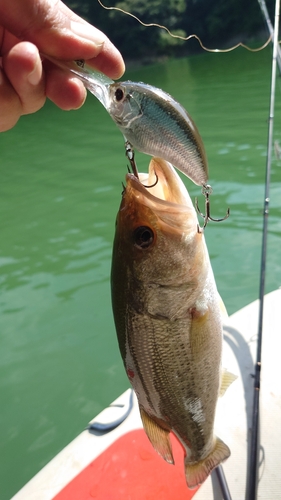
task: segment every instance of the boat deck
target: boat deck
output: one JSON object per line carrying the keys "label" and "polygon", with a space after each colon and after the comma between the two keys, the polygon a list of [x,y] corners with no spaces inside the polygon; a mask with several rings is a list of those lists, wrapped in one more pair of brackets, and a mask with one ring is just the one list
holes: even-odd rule
{"label": "boat deck", "polygon": [[[135,396],[128,390],[93,420],[89,428],[83,432],[63,450],[11,499],[13,500],[103,500],[188,500],[193,497],[197,500],[223,500],[216,474],[212,474],[198,490],[188,490],[185,483],[183,467],[183,451],[176,438],[172,440],[175,459],[175,467],[166,463],[155,453],[142,428]],[[246,481],[252,413],[254,363],[256,352],[259,301],[255,301],[231,316],[225,323],[224,338],[223,366],[238,375],[238,379],[231,385],[218,404],[215,428],[216,434],[228,444],[232,453],[223,468],[231,495],[233,500],[241,500],[245,498]],[[280,500],[281,482],[280,468],[281,464],[281,379],[279,371],[281,346],[281,327],[279,315],[281,307],[281,288],[265,296],[263,335],[260,410],[260,458],[258,500]]]}

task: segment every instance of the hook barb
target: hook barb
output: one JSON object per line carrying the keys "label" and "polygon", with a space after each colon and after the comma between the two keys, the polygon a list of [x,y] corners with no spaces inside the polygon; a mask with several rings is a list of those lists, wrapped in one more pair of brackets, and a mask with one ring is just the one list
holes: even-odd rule
{"label": "hook barb", "polygon": [[156,178],[155,182],[151,185],[147,185],[143,184],[144,187],[148,189],[151,188],[155,187],[157,184],[159,179],[157,174],[154,170],[155,179]]}
{"label": "hook barb", "polygon": [[208,221],[219,222],[225,220],[229,217],[230,213],[230,209],[228,207],[226,214],[223,218],[216,219],[212,217],[211,218],[210,207],[210,200],[209,198],[212,193],[212,187],[209,185],[205,185],[205,183],[202,187],[202,194],[204,195],[205,199],[205,214],[204,214],[200,211],[197,197],[195,200],[195,206],[196,210],[204,220],[203,227],[201,228],[198,224],[198,232],[200,233],[204,232],[204,230],[207,225]]}

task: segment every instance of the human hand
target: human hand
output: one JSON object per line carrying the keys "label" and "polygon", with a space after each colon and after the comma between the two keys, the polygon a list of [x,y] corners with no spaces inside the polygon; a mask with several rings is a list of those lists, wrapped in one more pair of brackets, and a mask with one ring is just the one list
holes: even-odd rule
{"label": "human hand", "polygon": [[59,0],[0,0],[0,131],[5,131],[13,127],[21,115],[32,113],[38,110],[44,105],[46,97],[52,100],[56,105],[65,110],[76,109],[82,105],[86,97],[86,91],[81,81],[73,75],[65,73],[47,61],[41,61],[39,51],[58,59],[65,60],[86,59],[88,64],[114,79],[119,78],[124,73],[124,62],[119,52],[103,33],[89,24],[71,11],[68,7]]}

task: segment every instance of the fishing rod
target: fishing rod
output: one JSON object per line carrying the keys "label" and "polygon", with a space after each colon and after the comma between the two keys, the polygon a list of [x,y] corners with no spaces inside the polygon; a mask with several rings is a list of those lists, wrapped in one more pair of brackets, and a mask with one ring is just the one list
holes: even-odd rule
{"label": "fishing rod", "polygon": [[[268,28],[268,30],[272,40],[273,42],[274,36],[274,31],[269,15],[265,1],[266,0],[258,0],[261,10]],[[278,43],[277,50],[277,63],[279,71],[280,75],[281,73],[281,49]]]}
{"label": "fishing rod", "polygon": [[223,499],[224,500],[232,500],[232,499],[228,486],[224,473],[222,465],[220,464],[215,470],[217,478],[220,488]]}
{"label": "fishing rod", "polygon": [[253,413],[252,416],[252,429],[250,450],[249,465],[246,490],[246,500],[257,500],[258,480],[259,450],[259,410],[261,363],[263,323],[263,313],[264,305],[265,283],[266,260],[267,246],[268,222],[269,206],[269,194],[270,184],[271,162],[273,135],[274,114],[276,76],[277,51],[278,45],[278,35],[280,8],[280,0],[276,0],[275,5],[274,39],[273,46],[272,68],[271,81],[270,105],[268,129],[268,140],[266,168],[265,187],[265,194],[263,216],[262,251],[261,256],[260,283],[259,292],[259,308],[258,329],[257,348],[254,381]]}

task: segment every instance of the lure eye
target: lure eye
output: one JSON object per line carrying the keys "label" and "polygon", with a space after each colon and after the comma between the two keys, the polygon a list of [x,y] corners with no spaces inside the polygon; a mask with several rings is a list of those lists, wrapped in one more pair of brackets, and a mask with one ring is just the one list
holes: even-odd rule
{"label": "lure eye", "polygon": [[154,234],[151,228],[146,226],[141,226],[134,230],[134,241],[136,246],[142,249],[146,249],[147,248],[153,243],[154,239]]}
{"label": "lure eye", "polygon": [[115,92],[115,97],[117,102],[123,101],[122,100],[124,97],[124,90],[123,92],[122,88],[117,88]]}

